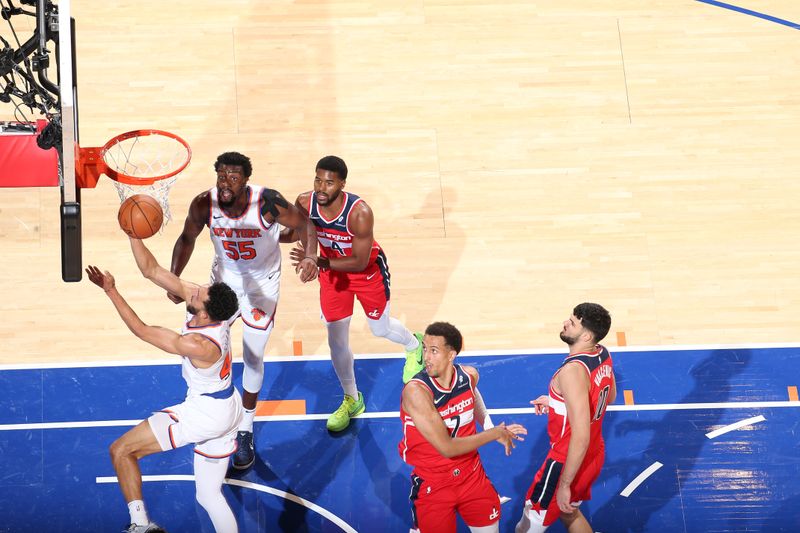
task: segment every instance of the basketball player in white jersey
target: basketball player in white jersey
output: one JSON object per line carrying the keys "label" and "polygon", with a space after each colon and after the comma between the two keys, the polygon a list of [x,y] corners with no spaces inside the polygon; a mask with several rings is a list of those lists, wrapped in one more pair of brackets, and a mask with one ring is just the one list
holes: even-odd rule
{"label": "basketball player in white jersey", "polygon": [[[178,238],[174,246],[171,267],[173,273],[180,275],[190,259],[197,237],[207,225],[215,251],[211,272],[211,281],[225,281],[238,295],[240,308],[234,319],[241,318],[243,323],[243,403],[245,412],[237,437],[239,447],[233,461],[234,468],[247,470],[255,461],[253,425],[258,396],[263,383],[264,371],[263,356],[273,325],[279,294],[281,270],[280,225],[292,228],[305,228],[305,221],[300,212],[277,191],[248,183],[253,168],[250,159],[240,153],[228,152],[220,155],[215,162],[216,186],[196,196],[191,203],[182,234]],[[313,262],[305,261],[299,273],[303,282],[315,279],[318,270]],[[169,295],[174,302],[181,302],[181,298]]]}
{"label": "basketball player in white jersey", "polygon": [[143,276],[173,294],[181,296],[186,303],[187,318],[181,335],[170,329],[145,324],[116,289],[113,276],[90,265],[86,270],[90,281],[103,289],[128,327],[137,337],[165,351],[182,356],[182,374],[188,386],[186,399],[181,403],[156,412],[120,437],[109,448],[121,490],[128,505],[131,522],[125,531],[136,533],[154,533],[165,531],[149,520],[142,497],[142,480],[138,458],[195,443],[194,468],[197,501],[208,513],[216,531],[220,533],[234,533],[238,531],[235,518],[221,490],[230,457],[236,449],[236,432],[242,417],[241,397],[232,384],[231,375],[230,329],[228,321],[238,309],[238,302],[232,289],[223,283],[202,286],[184,281],[160,266],[141,240],[130,239],[132,251]]}

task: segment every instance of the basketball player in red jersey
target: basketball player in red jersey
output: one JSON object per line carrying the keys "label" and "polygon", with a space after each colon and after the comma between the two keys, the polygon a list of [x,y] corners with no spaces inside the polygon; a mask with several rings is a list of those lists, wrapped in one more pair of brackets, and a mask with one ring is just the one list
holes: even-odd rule
{"label": "basketball player in red jersey", "polygon": [[559,516],[569,533],[591,533],[592,529],[578,507],[582,501],[590,499],[592,485],[599,475],[604,461],[605,451],[601,429],[607,405],[616,399],[616,386],[611,357],[607,349],[597,343],[603,339],[610,329],[611,317],[606,309],[595,303],[582,303],[575,307],[571,316],[564,322],[560,337],[569,347],[569,354],[550,381],[549,394],[532,401],[536,414],[547,414],[551,449],[528,491],[522,517],[516,527],[516,533],[544,532]]}
{"label": "basketball player in red jersey", "polygon": [[[472,367],[453,363],[463,344],[461,333],[450,323],[436,322],[426,327],[423,345],[424,369],[414,376],[403,388],[400,415],[403,425],[403,438],[398,447],[403,460],[414,467],[411,477],[412,488],[410,497],[414,529],[422,533],[455,533],[457,511],[473,533],[498,532],[501,507],[499,497],[484,471],[477,448],[495,440],[501,443],[509,456],[516,440],[528,432],[519,424],[493,426],[477,388],[478,372]],[[483,426],[484,431],[477,433],[476,420]]]}
{"label": "basketball player in red jersey", "polygon": [[[327,327],[329,345],[334,368],[344,392],[344,401],[327,421],[327,428],[334,433],[348,428],[351,418],[361,414],[365,409],[363,396],[356,386],[353,355],[349,345],[349,327],[356,296],[367,316],[367,322],[373,334],[404,346],[408,365],[412,363],[414,375],[421,367],[421,334],[413,334],[399,321],[389,316],[390,276],[386,257],[373,236],[374,219],[371,208],[359,196],[344,191],[348,171],[345,162],[337,156],[326,156],[319,161],[315,169],[314,190],[299,195],[295,205],[308,219],[307,233],[301,235],[295,232],[293,239],[302,238],[306,248],[295,248],[290,254],[297,268],[302,269],[314,262],[319,267],[320,299],[322,315]],[[317,242],[320,248],[320,254],[317,258]]]}
{"label": "basketball player in red jersey", "polygon": [[[191,203],[182,233],[175,242],[170,271],[180,276],[192,255],[197,237],[207,227],[215,252],[211,270],[211,282],[223,281],[237,293],[240,309],[231,321],[241,318],[243,325],[243,354],[244,370],[242,379],[244,415],[237,436],[238,448],[233,460],[234,468],[242,470],[250,467],[256,461],[253,426],[258,397],[264,378],[264,352],[273,327],[280,289],[281,257],[279,242],[281,225],[291,228],[305,228],[305,220],[300,212],[277,191],[249,183],[253,165],[248,157],[236,152],[225,152],[215,160],[216,185],[196,196]],[[313,280],[317,275],[315,263],[306,260],[299,272],[302,282]],[[179,303],[181,298],[170,295],[172,301]]]}

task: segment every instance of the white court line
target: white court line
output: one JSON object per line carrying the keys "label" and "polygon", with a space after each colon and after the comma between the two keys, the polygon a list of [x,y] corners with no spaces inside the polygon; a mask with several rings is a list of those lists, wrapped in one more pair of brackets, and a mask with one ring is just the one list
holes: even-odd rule
{"label": "white court line", "polygon": [[663,464],[656,461],[641,473],[632,481],[621,491],[620,495],[627,498],[635,489],[651,475],[663,466]]}
{"label": "white court line", "polygon": [[766,420],[763,415],[757,416],[742,420],[738,422],[725,426],[713,431],[706,433],[706,437],[709,439],[712,439],[725,433],[739,429],[745,426],[751,425],[756,423],[761,422]]}
{"label": "white court line", "polygon": [[[97,361],[18,364],[0,364],[0,371],[7,370],[25,370],[71,368],[125,367],[136,366],[181,365],[180,360],[174,357],[166,358],[160,353],[148,359],[138,360],[115,360]],[[719,344],[632,346],[607,346],[611,352],[633,352],[715,350],[800,348],[800,343],[751,343],[749,344]],[[528,349],[464,351],[459,356],[476,357],[544,355],[566,355],[562,347]],[[268,356],[264,358],[264,363],[283,363],[317,361],[330,361],[330,355],[310,355],[296,356],[287,354],[283,356]],[[356,354],[354,358],[358,360],[381,359],[404,359],[406,355],[399,353],[377,353],[373,354]],[[236,358],[235,362],[241,362],[241,358]]]}
{"label": "white court line", "polygon": [[[343,520],[329,511],[301,497],[268,486],[240,480],[225,478],[224,481],[225,484],[247,488],[274,495],[294,502],[319,514],[338,526],[339,528],[348,533],[359,533]],[[142,482],[186,481],[194,482],[195,479],[193,475],[151,475],[142,477]],[[110,477],[96,477],[96,483],[117,483],[119,478],[112,476]]]}
{"label": "white court line", "polygon": [[[752,402],[667,404],[612,405],[607,407],[607,411],[656,411],[716,409],[778,408],[800,408],[800,402],[792,401],[758,401]],[[0,431],[50,429],[65,429],[95,427],[133,426],[137,424],[142,420],[98,420],[100,421],[62,422],[9,424],[0,425]],[[330,414],[306,414],[304,415],[280,415],[258,416],[254,419],[259,422],[274,422],[297,421],[326,420]],[[534,408],[499,408],[488,410],[489,414],[500,415],[533,414]],[[399,411],[390,412],[364,412],[356,418],[380,419],[399,418]]]}

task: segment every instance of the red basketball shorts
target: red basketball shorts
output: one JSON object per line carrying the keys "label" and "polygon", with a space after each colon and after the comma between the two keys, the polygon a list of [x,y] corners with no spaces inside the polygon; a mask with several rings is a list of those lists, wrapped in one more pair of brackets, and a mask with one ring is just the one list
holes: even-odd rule
{"label": "red basketball shorts", "polygon": [[383,314],[390,298],[390,277],[387,265],[379,256],[377,261],[369,264],[363,272],[342,272],[330,270],[321,270],[319,275],[320,289],[320,300],[322,315],[327,322],[332,322],[346,318],[352,315],[354,307],[354,300],[356,296],[368,318],[375,320],[379,319]]}
{"label": "red basketball shorts", "polygon": [[[537,473],[527,493],[526,498],[532,505],[532,512],[531,521],[548,527],[559,518],[561,513],[557,503],[556,492],[563,467],[563,463],[555,460],[549,453],[542,466]],[[576,504],[591,499],[591,487],[599,475],[604,462],[604,450],[586,458],[584,462],[576,475],[571,486],[571,503]]]}
{"label": "red basketball shorts", "polygon": [[412,472],[412,488],[410,499],[414,526],[421,533],[456,533],[456,514],[457,512],[468,526],[479,527],[491,525],[500,519],[501,507],[498,494],[491,483],[478,459],[473,470],[464,469],[454,471],[453,475],[426,480]]}

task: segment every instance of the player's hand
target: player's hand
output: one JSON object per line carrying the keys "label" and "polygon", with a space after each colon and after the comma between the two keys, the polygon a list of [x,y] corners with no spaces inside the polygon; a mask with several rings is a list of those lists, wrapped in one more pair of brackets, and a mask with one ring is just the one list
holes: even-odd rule
{"label": "player's hand", "polygon": [[113,276],[107,271],[102,274],[98,267],[89,264],[85,270],[88,276],[90,281],[101,288],[106,292],[108,292],[115,288],[115,281]]}
{"label": "player's hand", "polygon": [[298,243],[290,251],[291,264],[295,267],[295,271],[303,283],[309,282],[317,278],[319,270],[315,258],[307,257],[302,243]]}
{"label": "player's hand", "polygon": [[299,275],[300,279],[304,284],[317,278],[318,274],[318,269],[316,262],[313,258],[305,257],[295,266],[295,270]]}
{"label": "player's hand", "polygon": [[168,292],[167,295],[168,299],[172,301],[173,303],[178,304],[184,302],[184,300],[181,296],[171,293]]}
{"label": "player's hand", "polygon": [[525,441],[520,435],[526,435],[528,430],[519,424],[511,424],[506,426],[504,422],[492,429],[497,429],[500,434],[496,440],[504,446],[506,455],[510,455],[512,450],[516,445],[515,441]]}
{"label": "player's hand", "polygon": [[529,403],[534,406],[534,411],[536,415],[549,414],[549,398],[547,395],[543,395]]}
{"label": "player's hand", "polygon": [[292,266],[294,266],[297,271],[299,265],[306,257],[305,251],[301,243],[297,243],[290,251],[290,258]]}
{"label": "player's hand", "polygon": [[578,508],[571,504],[571,489],[569,484],[564,484],[559,481],[556,494],[558,506],[562,513],[571,514]]}

